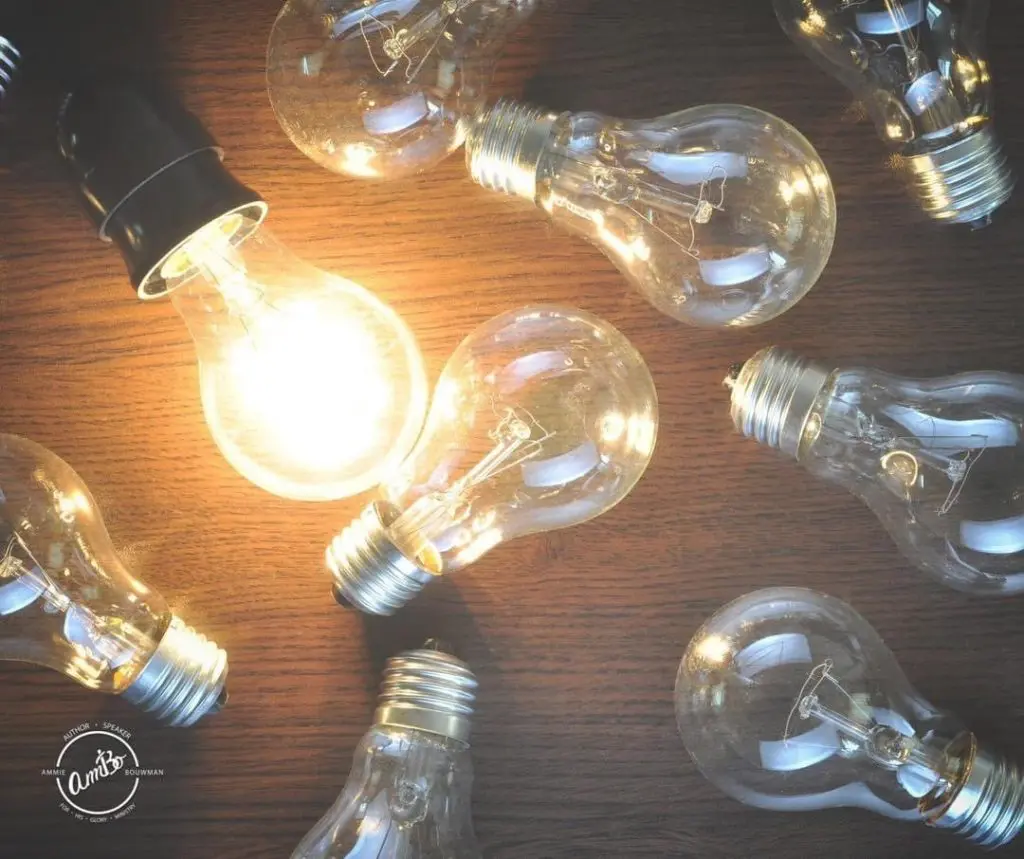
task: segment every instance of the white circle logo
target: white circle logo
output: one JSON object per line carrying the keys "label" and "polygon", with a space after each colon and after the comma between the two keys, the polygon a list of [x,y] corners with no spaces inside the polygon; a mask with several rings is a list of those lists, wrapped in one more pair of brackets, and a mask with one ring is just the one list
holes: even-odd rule
{"label": "white circle logo", "polygon": [[94,824],[122,818],[134,811],[136,794],[142,777],[165,775],[162,769],[143,769],[132,745],[130,732],[112,723],[104,722],[100,726],[84,722],[64,735],[64,744],[53,767],[42,770],[42,775],[54,778],[61,798],[60,808],[76,819]]}
{"label": "white circle logo", "polygon": [[[76,736],[66,743],[56,761],[56,769],[65,771],[65,776],[56,776],[58,789],[68,805],[85,815],[102,816],[114,814],[130,802],[138,788],[139,776],[124,775],[139,769],[139,762],[136,754],[126,739],[106,730],[89,730]],[[85,769],[78,768],[83,763],[89,766]]]}

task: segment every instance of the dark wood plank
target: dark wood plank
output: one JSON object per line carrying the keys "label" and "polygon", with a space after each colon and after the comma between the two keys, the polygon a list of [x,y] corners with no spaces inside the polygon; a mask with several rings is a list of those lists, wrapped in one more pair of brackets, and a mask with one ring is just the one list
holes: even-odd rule
{"label": "dark wood plank", "polygon": [[[843,90],[796,53],[774,22],[769,3],[594,0],[551,2],[519,35],[500,66],[494,93],[521,94],[554,107],[648,117],[701,102],[749,102],[800,126],[822,153],[835,183],[841,223],[832,262],[816,288],[798,308],[765,327],[733,334],[690,330],[654,312],[594,249],[551,228],[532,210],[488,194],[466,181],[458,155],[428,176],[388,185],[365,185],[326,174],[295,151],[276,125],[264,90],[264,44],[278,0],[180,0],[162,3],[7,0],[0,15],[35,50],[21,95],[4,124],[0,186],[0,427],[48,445],[78,468],[104,506],[114,540],[138,573],[231,652],[231,701],[225,712],[187,733],[155,729],[124,703],[97,697],[31,666],[0,666],[2,856],[284,858],[341,789],[356,741],[367,726],[385,657],[436,633],[454,643],[479,674],[481,689],[475,739],[477,829],[488,857],[921,857],[976,855],[951,836],[849,810],[787,816],[753,811],[719,795],[692,766],[675,731],[671,692],[679,656],[700,622],[724,601],[763,585],[814,586],[851,601],[881,632],[926,697],[957,712],[987,740],[1024,759],[1024,691],[1013,668],[1024,648],[1020,601],[978,602],[938,588],[900,559],[872,515],[855,500],[733,435],[720,382],[729,364],[774,341],[838,363],[859,361],[909,375],[991,368],[1024,371],[1020,193],[983,233],[958,232],[923,224],[886,167],[886,154]],[[514,304],[542,300],[578,304],[619,325],[646,355],[659,388],[663,423],[654,463],[630,500],[589,526],[507,544],[390,620],[364,619],[332,607],[320,559],[324,542],[366,499],[323,505],[286,503],[250,486],[219,457],[202,422],[189,336],[168,304],[135,301],[115,253],[98,243],[66,185],[51,134],[59,83],[101,68],[163,79],[203,118],[228,151],[229,166],[270,200],[274,231],[301,255],[369,286],[397,308],[417,331],[433,377],[471,327]],[[38,773],[52,762],[64,732],[85,719],[108,718],[130,729],[148,766],[166,768],[166,779],[145,784],[133,816],[92,829],[60,813],[53,784]],[[991,50],[1001,133],[1011,159],[1024,165],[1024,108],[1016,81],[1024,71],[1019,39],[1024,9],[999,2],[991,15]]]}

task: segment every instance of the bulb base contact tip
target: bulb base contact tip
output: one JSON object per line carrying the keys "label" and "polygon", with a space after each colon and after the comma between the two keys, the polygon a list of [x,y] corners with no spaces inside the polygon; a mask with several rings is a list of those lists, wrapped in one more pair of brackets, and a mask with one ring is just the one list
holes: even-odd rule
{"label": "bulb base contact tip", "polygon": [[6,37],[0,36],[0,101],[6,95],[13,82],[21,61],[20,52]]}
{"label": "bulb base contact tip", "polygon": [[386,504],[374,503],[365,508],[359,519],[355,520],[333,540],[326,553],[326,563],[334,579],[334,597],[341,605],[354,607],[371,614],[391,615],[417,595],[422,588],[435,576],[409,558],[394,544],[386,529],[397,516]]}
{"label": "bulb base contact tip", "polygon": [[466,148],[467,167],[473,180],[487,189],[525,198],[533,202],[537,192],[537,169],[558,115],[533,107],[501,99],[490,109],[477,118],[467,137]]}
{"label": "bulb base contact tip", "polygon": [[734,365],[724,383],[731,391],[731,413],[735,428],[745,436],[796,457],[807,420],[814,402],[825,385],[829,375],[826,369],[792,353],[772,346],[757,353],[743,365]]}
{"label": "bulb base contact tip", "polygon": [[933,152],[908,158],[908,163],[915,191],[926,214],[933,219],[982,227],[990,223],[992,214],[1011,196],[1016,180],[1000,144],[991,128],[985,128],[964,139]]}
{"label": "bulb base contact tip", "polygon": [[217,712],[227,700],[225,684],[228,671],[227,654],[212,641],[174,616],[156,650],[136,678],[122,693],[122,697],[141,709],[154,715],[156,719],[172,727],[190,727],[206,714]]}
{"label": "bulb base contact tip", "polygon": [[1017,765],[981,749],[972,752],[967,762],[968,770],[958,791],[941,815],[932,821],[935,826],[949,829],[977,844],[990,849],[1006,845],[1018,835],[1024,826],[1024,772]]}
{"label": "bulb base contact tip", "polygon": [[476,677],[466,664],[450,654],[437,649],[429,643],[422,649],[404,652],[387,661],[374,723],[380,725],[425,731],[468,743],[477,687]]}

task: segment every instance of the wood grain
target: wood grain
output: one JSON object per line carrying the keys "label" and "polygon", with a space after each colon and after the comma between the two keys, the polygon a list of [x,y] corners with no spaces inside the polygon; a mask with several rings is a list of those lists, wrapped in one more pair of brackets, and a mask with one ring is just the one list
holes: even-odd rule
{"label": "wood grain", "polygon": [[[847,810],[788,816],[754,811],[721,796],[693,768],[676,734],[671,691],[680,654],[701,621],[725,601],[757,587],[789,584],[820,588],[852,602],[886,639],[926,698],[955,711],[991,743],[1024,760],[1024,691],[1015,668],[1024,649],[1020,601],[979,602],[936,587],[899,557],[873,516],[859,502],[731,433],[721,380],[728,365],[772,341],[839,363],[858,361],[912,376],[991,368],[1024,372],[1020,193],[982,233],[960,232],[924,224],[886,168],[886,154],[843,90],[798,55],[778,29],[767,1],[569,0],[548,3],[508,48],[493,89],[560,108],[649,117],[701,102],[747,102],[793,121],[817,146],[834,179],[841,223],[832,261],[815,290],[797,308],[766,327],[735,333],[689,330],[652,310],[595,250],[550,228],[535,211],[472,186],[457,155],[430,175],[389,185],[361,184],[328,174],[301,157],[279,130],[264,92],[263,49],[279,0],[185,0],[6,2],[0,20],[32,52],[21,93],[2,126],[0,193],[0,430],[29,435],[76,466],[104,506],[113,537],[137,573],[231,652],[231,699],[226,711],[188,732],[161,731],[120,701],[90,695],[56,675],[10,663],[0,666],[2,857],[284,858],[340,791],[358,738],[367,727],[384,658],[439,633],[471,663],[482,682],[475,736],[475,821],[487,857],[915,857],[977,855],[952,836]],[[238,176],[269,199],[273,230],[300,255],[367,285],[403,314],[422,342],[432,378],[471,327],[512,306],[541,300],[581,305],[619,326],[646,355],[660,391],[662,430],[653,464],[631,498],[585,527],[510,543],[429,592],[393,620],[366,619],[333,607],[320,561],[323,544],[367,499],[320,505],[287,503],[251,487],[218,456],[200,415],[194,357],[185,328],[168,304],[135,301],[116,253],[99,243],[73,197],[55,152],[52,124],[60,86],[89,73],[109,71],[164,80],[211,127]],[[144,784],[131,818],[92,829],[60,813],[53,784],[38,773],[53,762],[63,733],[85,719],[110,719],[131,730],[146,765],[166,769],[166,778]],[[1002,137],[1011,160],[1024,164],[1024,55],[1018,48],[1024,8],[1000,2],[991,15],[991,52]]]}

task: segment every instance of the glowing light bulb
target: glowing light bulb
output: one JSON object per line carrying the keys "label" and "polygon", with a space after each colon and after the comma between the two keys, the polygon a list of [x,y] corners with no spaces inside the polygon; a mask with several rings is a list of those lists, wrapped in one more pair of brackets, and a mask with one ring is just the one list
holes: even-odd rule
{"label": "glowing light bulb", "polygon": [[53,453],[24,438],[0,433],[0,659],[30,662],[51,668],[89,689],[119,695],[166,724],[187,727],[226,701],[227,657],[223,650],[174,616],[161,596],[131,576],[117,557],[92,496],[78,475]]}
{"label": "glowing light bulb", "polygon": [[277,495],[304,500],[328,500],[355,494],[379,483],[413,446],[427,410],[427,384],[421,357],[411,332],[392,310],[361,286],[302,262],[276,241],[263,225],[267,204],[225,172],[216,149],[196,119],[175,105],[144,98],[134,91],[117,89],[73,96],[62,114],[62,146],[78,178],[87,209],[100,226],[101,235],[118,243],[141,299],[168,295],[187,324],[198,351],[203,410],[216,443],[230,463],[249,480]]}
{"label": "glowing light bulb", "polygon": [[760,351],[730,377],[733,421],[742,434],[792,455],[814,475],[848,488],[873,510],[907,558],[948,586],[971,593],[996,596],[1017,594],[1024,590],[1024,503],[1020,489],[1024,475],[1024,378],[1000,373],[975,373],[923,381],[909,380],[866,369],[829,369],[774,347]]}
{"label": "glowing light bulb", "polygon": [[470,796],[473,773],[469,746],[470,726],[477,681],[465,663],[435,649],[429,641],[424,649],[410,651],[388,660],[373,726],[363,738],[355,754],[349,779],[337,801],[295,849],[291,859],[379,859],[478,859],[481,855],[472,826]]}
{"label": "glowing light bulb", "polygon": [[590,113],[549,113],[524,105],[501,102],[477,119],[466,142],[467,167],[482,187],[526,198],[548,213],[553,221],[597,245],[659,311],[688,323],[706,327],[749,326],[762,323],[788,310],[814,285],[830,255],[837,223],[831,180],[813,147],[796,129],[774,116],[749,107],[726,105],[701,106],[653,120],[625,121]]}
{"label": "glowing light bulb", "polygon": [[782,27],[799,48],[855,93],[863,101],[887,147],[905,159],[921,206],[930,217],[945,221],[983,226],[989,223],[992,213],[1008,199],[1016,182],[991,126],[992,92],[984,36],[989,0],[775,0],[775,10]]}
{"label": "glowing light bulb", "polygon": [[356,177],[391,179],[428,169],[463,144],[468,121],[483,107],[492,72],[504,40],[534,10],[537,0],[289,0],[282,9],[271,32],[267,56],[267,79],[271,103],[282,128],[301,151],[326,168]]}
{"label": "glowing light bulb", "polygon": [[1007,844],[1024,827],[1024,776],[1019,768],[985,748],[955,717],[935,707],[912,688],[881,638],[850,606],[834,598],[802,588],[772,588],[751,593],[722,608],[701,627],[687,648],[679,668],[675,690],[676,716],[685,747],[705,776],[727,794],[748,805],[776,811],[806,811],[838,807],[860,807],[888,817],[932,824],[990,848]]}
{"label": "glowing light bulb", "polygon": [[657,396],[648,370],[636,349],[611,325],[579,310],[538,305],[500,315],[476,329],[456,350],[442,374],[423,436],[390,483],[382,487],[381,497],[335,539],[326,553],[338,600],[370,613],[391,614],[413,597],[429,580],[467,566],[498,544],[518,536],[563,528],[586,521],[610,509],[629,493],[645,470],[653,452],[657,430]]}

